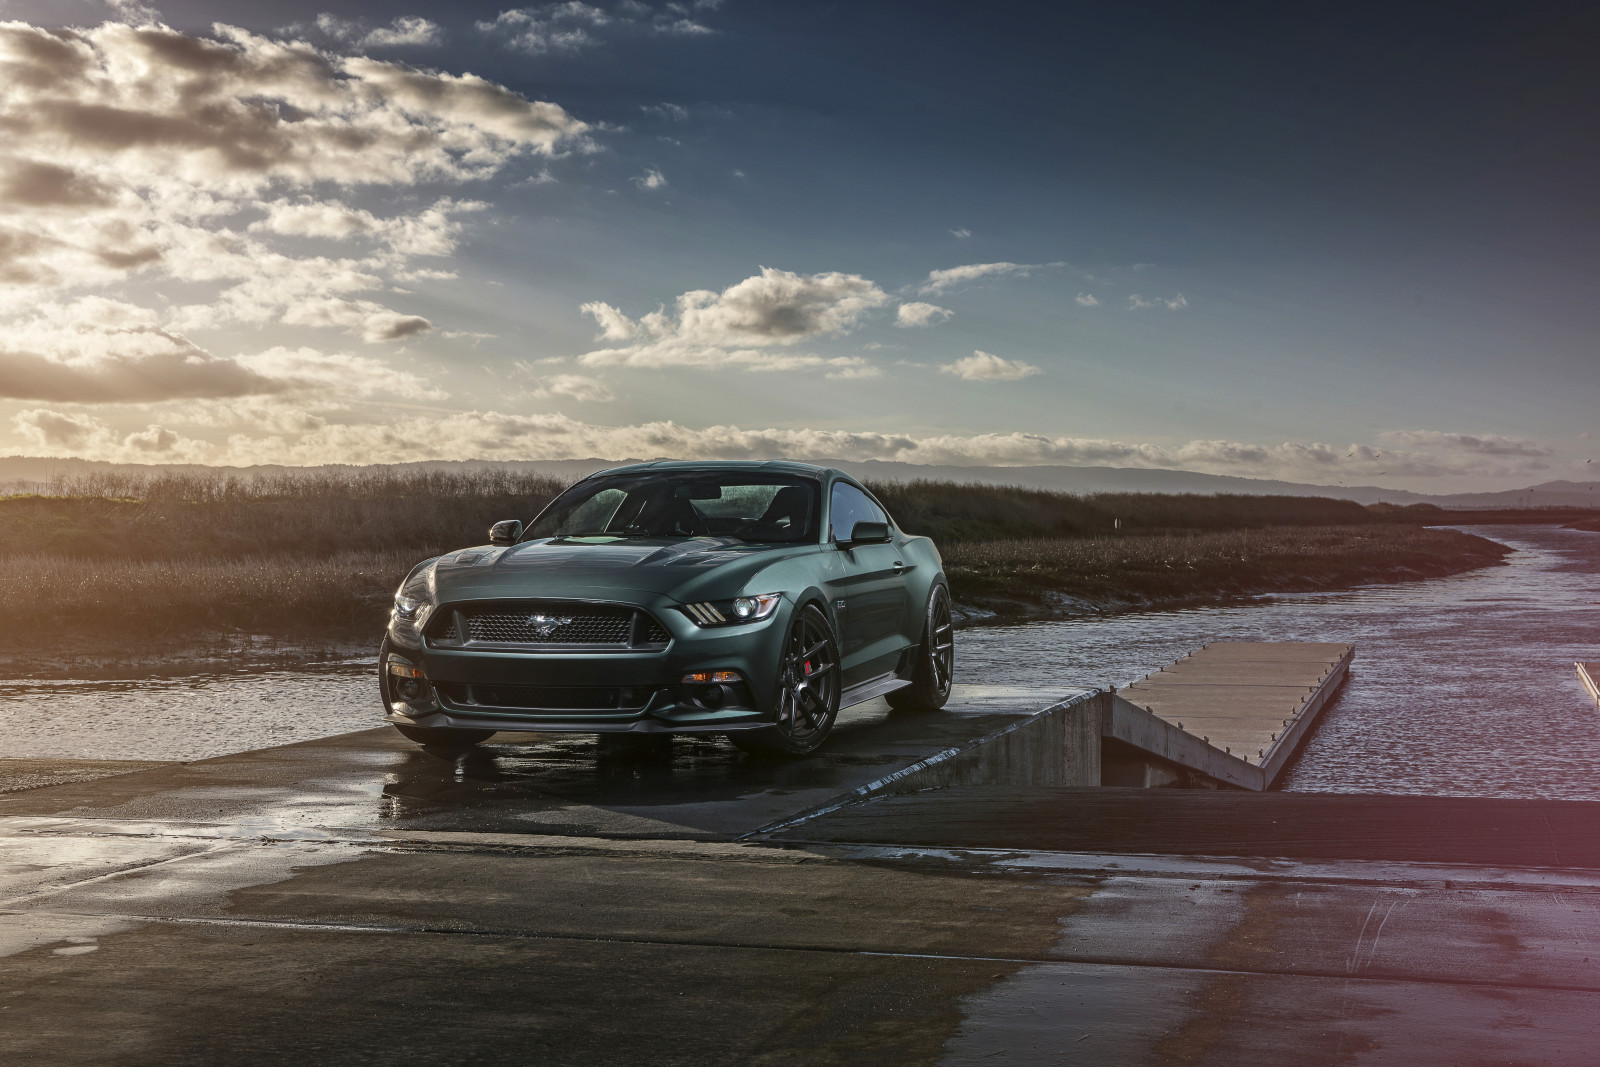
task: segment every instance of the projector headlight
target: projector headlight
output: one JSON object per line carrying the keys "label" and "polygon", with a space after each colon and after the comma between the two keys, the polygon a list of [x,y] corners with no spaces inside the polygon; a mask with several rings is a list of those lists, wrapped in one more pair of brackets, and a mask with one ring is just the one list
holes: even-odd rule
{"label": "projector headlight", "polygon": [[391,617],[391,627],[398,635],[412,637],[418,635],[436,605],[433,568],[429,566],[421,569],[407,579],[395,594]]}
{"label": "projector headlight", "polygon": [[775,593],[741,597],[727,600],[699,602],[683,605],[681,609],[693,622],[704,628],[744,624],[765,620],[775,612],[782,598],[780,594]]}

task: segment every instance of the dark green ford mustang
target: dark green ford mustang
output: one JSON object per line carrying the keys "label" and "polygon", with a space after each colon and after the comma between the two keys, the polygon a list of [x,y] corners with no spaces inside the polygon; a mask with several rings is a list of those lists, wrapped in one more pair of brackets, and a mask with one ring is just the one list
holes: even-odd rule
{"label": "dark green ford mustang", "polygon": [[609,470],[583,479],[551,502],[526,530],[514,519],[493,526],[490,545],[451,553],[418,564],[399,589],[379,660],[386,716],[404,735],[427,746],[459,747],[478,743],[498,731],[622,733],[723,733],[745,749],[802,756],[823,744],[841,708],[883,695],[895,707],[941,708],[950,693],[954,648],[948,589],[939,554],[930,539],[903,534],[869,491],[840,471],[795,463],[661,462]]}

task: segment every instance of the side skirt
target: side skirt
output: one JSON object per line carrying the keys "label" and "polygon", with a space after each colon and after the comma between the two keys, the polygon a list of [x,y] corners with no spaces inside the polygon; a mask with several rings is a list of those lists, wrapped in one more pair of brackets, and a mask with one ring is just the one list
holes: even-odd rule
{"label": "side skirt", "polygon": [[841,692],[840,703],[841,710],[903,688],[912,684],[910,680],[902,679],[892,673],[846,688]]}

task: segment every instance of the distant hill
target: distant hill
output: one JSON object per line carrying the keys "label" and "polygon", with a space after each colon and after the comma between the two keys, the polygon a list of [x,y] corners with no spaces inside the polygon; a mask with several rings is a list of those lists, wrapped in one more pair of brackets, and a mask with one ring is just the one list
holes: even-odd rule
{"label": "distant hill", "polygon": [[[919,479],[1019,486],[1077,494],[1116,492],[1283,495],[1332,497],[1367,504],[1383,502],[1398,504],[1432,503],[1445,508],[1476,509],[1542,507],[1600,507],[1600,482],[1552,481],[1522,489],[1497,492],[1433,495],[1376,486],[1333,486],[1160,469],[1044,465],[1011,467],[926,465],[881,461],[821,460],[864,480],[903,481]],[[334,472],[360,469],[357,465],[336,464],[318,468],[277,466],[225,467],[174,464],[162,465],[116,464],[89,460],[0,456],[0,493],[37,489],[51,478],[96,473],[184,473],[285,474],[310,470]],[[574,480],[601,469],[639,461],[590,458],[552,461],[429,461],[391,465],[405,470],[445,470],[514,469]]]}

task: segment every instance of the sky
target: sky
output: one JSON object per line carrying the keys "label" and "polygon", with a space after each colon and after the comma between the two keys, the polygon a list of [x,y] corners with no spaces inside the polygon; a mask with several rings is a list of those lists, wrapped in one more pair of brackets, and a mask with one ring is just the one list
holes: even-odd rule
{"label": "sky", "polygon": [[0,0],[0,454],[223,464],[674,457],[837,459],[968,465],[1062,464],[1149,467],[1435,492],[1496,489],[1593,474],[1600,156],[1592,125],[1600,100],[1600,13],[1582,4],[1125,4],[744,0],[417,4]]}

